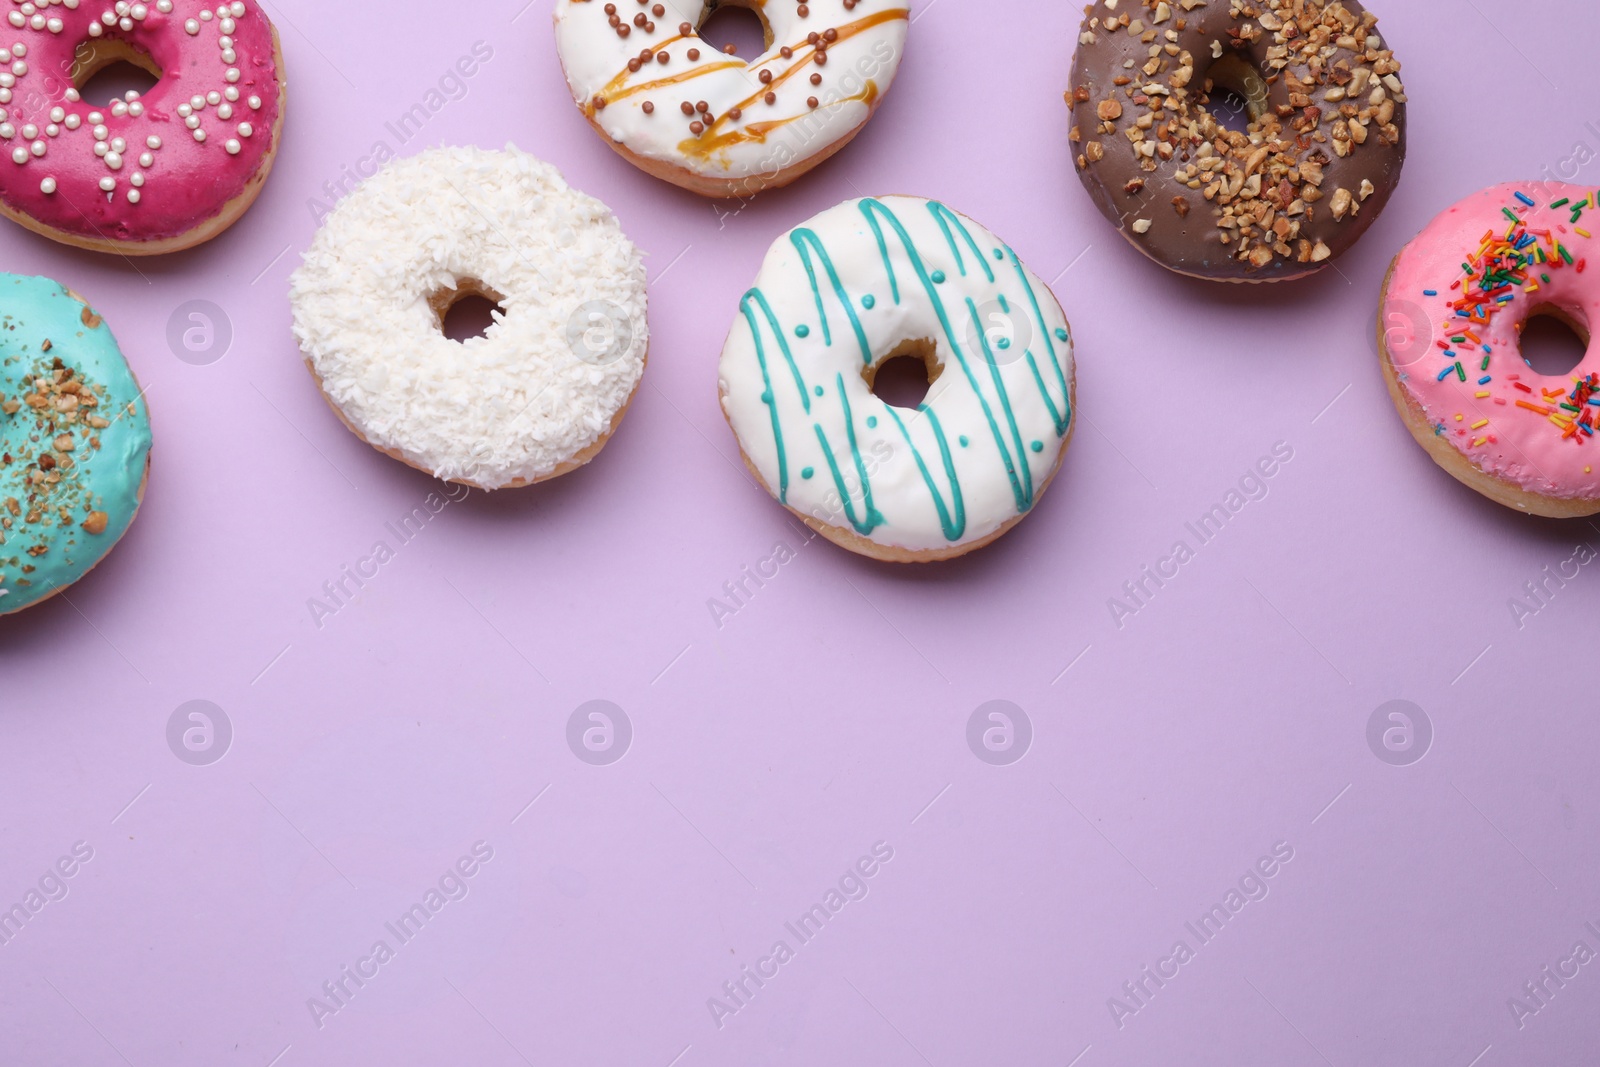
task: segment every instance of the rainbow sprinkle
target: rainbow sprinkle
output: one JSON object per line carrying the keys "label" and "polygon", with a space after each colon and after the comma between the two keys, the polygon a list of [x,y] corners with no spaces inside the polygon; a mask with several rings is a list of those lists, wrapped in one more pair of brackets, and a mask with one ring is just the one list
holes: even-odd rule
{"label": "rainbow sprinkle", "polygon": [[[1539,205],[1523,191],[1513,192],[1519,206],[1501,208],[1509,224],[1503,231],[1487,230],[1476,252],[1460,264],[1464,276],[1451,284],[1450,291],[1460,295],[1448,304],[1453,317],[1442,326],[1449,341],[1435,342],[1447,362],[1437,375],[1441,383],[1453,374],[1463,383],[1470,381],[1461,356],[1477,348],[1484,352],[1474,377],[1479,387],[1492,383],[1493,349],[1480,336],[1503,309],[1515,302],[1519,293],[1539,293],[1541,283],[1551,285],[1551,272],[1571,267],[1582,273],[1588,260],[1576,257],[1563,240],[1568,228],[1558,225],[1548,229],[1532,229],[1524,215]],[[1574,379],[1571,391],[1541,390],[1545,404],[1516,399],[1516,406],[1544,417],[1579,444],[1594,433],[1600,414],[1600,373]],[[1551,202],[1550,208],[1569,207],[1574,234],[1588,240],[1592,233],[1578,224],[1586,212],[1600,208],[1599,189],[1573,202],[1569,197]],[[1530,395],[1533,391],[1510,375],[1505,376],[1519,392]],[[1424,296],[1438,297],[1438,289],[1425,289]],[[1490,399],[1489,391],[1478,391],[1477,399]],[[1471,426],[1474,431],[1488,424],[1486,419]],[[1473,443],[1482,444],[1488,436]]]}

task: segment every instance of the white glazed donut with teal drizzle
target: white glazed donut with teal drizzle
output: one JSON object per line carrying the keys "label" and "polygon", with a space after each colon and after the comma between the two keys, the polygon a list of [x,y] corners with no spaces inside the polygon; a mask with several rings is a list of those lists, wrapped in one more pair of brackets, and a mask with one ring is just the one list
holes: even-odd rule
{"label": "white glazed donut with teal drizzle", "polygon": [[78,295],[49,279],[0,273],[0,616],[16,613],[53,596],[80,580],[110,552],[133,522],[143,496],[151,446],[148,412],[139,385],[105,322]]}
{"label": "white glazed donut with teal drizzle", "polygon": [[[1074,428],[1075,380],[1071,327],[1049,288],[1022,265],[1014,251],[987,229],[937,202],[904,195],[847,201],[781,236],[768,252],[753,288],[745,294],[719,363],[722,406],[749,466],[772,495],[816,530],[850,550],[887,561],[917,562],[953,558],[995,540],[1034,509],[1060,465]],[[909,355],[926,361],[931,385],[917,409],[890,406],[872,391],[877,372],[889,359]]]}

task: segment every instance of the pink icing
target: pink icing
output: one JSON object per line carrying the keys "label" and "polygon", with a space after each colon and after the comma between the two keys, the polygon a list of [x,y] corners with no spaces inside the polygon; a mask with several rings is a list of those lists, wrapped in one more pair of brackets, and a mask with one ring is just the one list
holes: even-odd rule
{"label": "pink icing", "polygon": [[[1466,198],[1437,217],[1397,258],[1382,312],[1387,345],[1404,391],[1424,409],[1436,432],[1480,469],[1537,495],[1566,499],[1600,498],[1600,407],[1578,402],[1578,415],[1562,407],[1581,380],[1600,372],[1600,336],[1594,339],[1581,363],[1569,375],[1554,377],[1538,374],[1522,360],[1518,336],[1533,311],[1547,304],[1587,327],[1600,324],[1600,244],[1583,233],[1600,233],[1600,207],[1595,206],[1596,190],[1551,182],[1499,185]],[[1513,283],[1503,291],[1512,298],[1491,315],[1488,323],[1460,317],[1454,304],[1479,287],[1462,266],[1476,261],[1488,230],[1504,238],[1513,226],[1506,209],[1522,219],[1538,244],[1552,260],[1532,266],[1526,284]],[[1518,406],[1519,399],[1566,419],[1573,429],[1553,423],[1545,412]],[[1453,341],[1470,329],[1482,343]],[[1566,249],[1574,262],[1568,265],[1553,242]],[[1585,422],[1598,431],[1592,439],[1578,423]],[[1576,224],[1572,214],[1581,203],[1585,209]],[[1466,381],[1454,369],[1459,361]],[[1530,207],[1517,194],[1535,202]]]}
{"label": "pink icing", "polygon": [[[219,214],[225,204],[242,194],[271,154],[279,114],[281,74],[277,66],[274,34],[267,16],[254,1],[205,3],[200,0],[142,0],[138,2],[85,2],[72,8],[58,2],[8,7],[9,22],[0,22],[0,46],[9,47],[11,85],[0,76],[0,198],[11,208],[72,236],[139,242],[179,236]],[[136,101],[98,108],[78,99],[70,74],[80,42],[121,39],[148,53],[163,73],[158,83]],[[198,140],[179,109],[197,97],[206,105],[194,111],[206,140]],[[96,154],[97,140],[108,146],[105,157]],[[28,152],[24,163],[15,162],[18,149]],[[126,147],[112,158],[117,137]],[[36,137],[24,136],[31,123]]]}

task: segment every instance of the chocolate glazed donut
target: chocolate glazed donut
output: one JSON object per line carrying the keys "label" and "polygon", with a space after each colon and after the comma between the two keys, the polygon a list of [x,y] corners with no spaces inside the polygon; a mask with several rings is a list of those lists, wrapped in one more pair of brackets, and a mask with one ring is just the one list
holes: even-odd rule
{"label": "chocolate glazed donut", "polygon": [[[1087,8],[1068,94],[1076,168],[1098,207],[1137,248],[1163,266],[1189,276],[1236,282],[1273,282],[1301,277],[1325,267],[1354,244],[1385,206],[1399,180],[1405,155],[1405,95],[1398,62],[1375,30],[1377,19],[1354,0],[1100,0]],[[1212,112],[1223,89],[1246,99],[1248,134],[1225,128]]]}

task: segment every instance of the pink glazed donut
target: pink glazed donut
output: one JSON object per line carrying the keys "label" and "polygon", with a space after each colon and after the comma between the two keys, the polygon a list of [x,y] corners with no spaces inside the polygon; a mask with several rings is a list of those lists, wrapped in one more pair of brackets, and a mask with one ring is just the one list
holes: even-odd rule
{"label": "pink glazed donut", "polygon": [[[1600,347],[1589,340],[1600,315],[1600,191],[1552,182],[1499,185],[1471,196],[1445,211],[1396,257],[1386,281],[1378,326],[1383,368],[1395,404],[1417,441],[1453,476],[1493,500],[1528,513],[1554,517],[1580,517],[1600,512]],[[1564,376],[1537,373],[1522,356],[1519,339],[1529,319],[1545,315],[1567,322],[1589,347],[1581,363]]]}
{"label": "pink glazed donut", "polygon": [[[254,200],[268,176],[279,143],[285,103],[282,56],[276,30],[255,1],[153,0],[135,3],[124,0],[13,0],[0,27],[0,213],[36,232],[71,246],[130,255],[148,255],[182,250],[211,239],[238,219]],[[159,78],[146,95],[130,92],[101,109],[82,100],[78,90],[96,72],[118,62],[132,63]]]}

